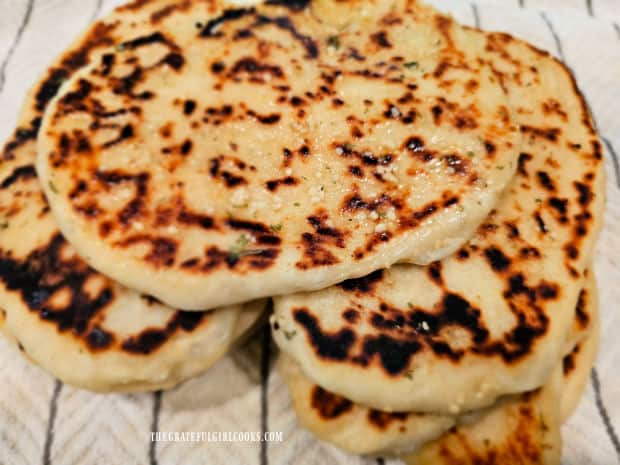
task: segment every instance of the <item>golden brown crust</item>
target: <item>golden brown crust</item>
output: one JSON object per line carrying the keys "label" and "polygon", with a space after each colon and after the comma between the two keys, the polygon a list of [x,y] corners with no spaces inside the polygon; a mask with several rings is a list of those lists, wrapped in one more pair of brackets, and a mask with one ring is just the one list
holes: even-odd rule
{"label": "golden brown crust", "polygon": [[[335,34],[308,5],[284,6],[270,2],[256,7],[232,8],[221,5],[198,28],[165,28],[151,18],[145,33],[110,50],[68,83],[44,120],[44,134],[40,139],[38,169],[54,213],[67,237],[96,268],[132,287],[139,288],[175,305],[196,309],[259,296],[256,281],[264,276],[260,292],[284,292],[321,287],[402,259],[422,262],[436,250],[443,255],[464,241],[462,229],[472,229],[489,210],[516,167],[517,146],[522,137],[512,118],[503,90],[486,65],[468,61],[453,43],[454,23],[446,17],[402,1],[378,18],[362,20],[352,13],[350,28]],[[436,39],[430,50],[414,54],[404,35],[427,43],[426,30]],[[364,8],[383,10],[379,2],[367,1]],[[236,252],[235,238],[243,242],[243,250]],[[204,285],[226,280],[227,286]],[[418,64],[404,54],[420,56]],[[398,11],[400,22],[389,20]]]}
{"label": "golden brown crust", "polygon": [[[598,137],[593,129],[583,97],[577,90],[569,70],[548,55],[504,34],[487,34],[466,30],[454,34],[461,42],[478,44],[470,49],[463,47],[470,60],[480,60],[490,66],[509,94],[525,137],[516,177],[500,203],[478,229],[473,238],[454,255],[425,268],[399,266],[319,292],[276,298],[273,330],[278,345],[301,365],[307,376],[319,384],[358,403],[397,410],[448,411],[486,406],[496,396],[541,385],[543,373],[560,361],[580,291],[602,221],[605,176]],[[508,383],[500,373],[514,380]]]}
{"label": "golden brown crust", "polygon": [[[3,148],[0,161],[0,298],[3,308],[3,325],[24,355],[66,382],[95,390],[145,390],[171,386],[204,370],[224,353],[231,340],[240,308],[230,308],[220,312],[186,312],[165,306],[155,299],[124,288],[90,268],[59,232],[37,178],[34,166],[36,153],[35,142],[44,110],[63,84],[72,74],[98,56],[112,44],[135,37],[135,25],[171,3],[163,0],[134,3],[132,10],[121,9],[95,24],[52,64],[27,97],[15,131]],[[200,356],[189,359],[186,352],[200,347]],[[159,365],[151,361],[158,358]]]}

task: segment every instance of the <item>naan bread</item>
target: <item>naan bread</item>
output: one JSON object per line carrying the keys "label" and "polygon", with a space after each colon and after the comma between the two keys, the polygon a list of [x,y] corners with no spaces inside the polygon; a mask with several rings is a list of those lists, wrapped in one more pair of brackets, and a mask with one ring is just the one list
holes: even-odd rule
{"label": "naan bread", "polygon": [[118,391],[123,392],[146,391],[170,388],[205,371],[226,353],[238,334],[263,313],[265,301],[256,301],[243,307],[233,306],[212,312],[171,312],[169,308],[136,293],[118,293],[117,305],[101,310],[93,320],[83,323],[94,327],[86,336],[80,334],[76,323],[68,327],[62,327],[62,322],[47,324],[34,314],[25,311],[9,313],[5,331],[28,359],[66,383],[89,390],[103,392]]}
{"label": "naan bread", "polygon": [[577,323],[580,333],[584,336],[563,359],[563,389],[561,401],[561,416],[562,422],[567,421],[577,407],[582,396],[594,365],[598,351],[600,339],[600,319],[598,293],[593,275],[591,275],[586,288],[581,294],[577,308]]}
{"label": "naan bread", "polygon": [[305,375],[318,385],[361,404],[387,411],[417,411],[455,413],[489,405],[499,396],[537,389],[562,358],[582,283],[602,221],[604,205],[604,169],[601,146],[584,101],[568,68],[547,54],[505,34],[486,34],[468,28],[454,34],[455,43],[478,43],[469,59],[487,62],[506,89],[527,140],[521,154],[517,175],[503,198],[467,245],[450,257],[426,267],[397,266],[317,292],[278,297],[274,301],[273,334],[278,346],[299,364]]}
{"label": "naan bread", "polygon": [[[7,332],[28,358],[62,380],[81,387],[99,391],[122,390],[148,390],[170,387],[205,370],[225,353],[242,325],[247,329],[264,306],[264,302],[230,306],[211,312],[182,312],[161,304],[154,299],[123,287],[88,267],[61,235],[38,182],[33,164],[35,159],[35,141],[43,111],[62,81],[112,44],[134,37],[133,21],[147,20],[172,2],[153,1],[143,6],[136,4],[122,8],[106,19],[96,23],[65,53],[57,60],[27,98],[15,132],[4,148],[0,162],[0,299]],[[207,14],[207,5],[195,5],[195,14]]]}
{"label": "naan bread", "polygon": [[550,381],[537,391],[501,400],[498,404],[481,415],[477,414],[475,420],[470,423],[464,422],[437,440],[429,444],[404,461],[410,465],[559,465],[561,460],[560,409],[560,402],[562,383],[561,369],[556,369]]}
{"label": "naan bread", "polygon": [[394,454],[410,452],[437,438],[456,424],[456,416],[401,412],[390,413],[364,407],[336,394],[330,392],[313,383],[304,376],[298,365],[282,353],[278,362],[278,370],[287,383],[297,417],[300,424],[321,439],[353,454]]}
{"label": "naan bread", "polygon": [[354,454],[369,454],[396,455],[414,453],[406,462],[412,464],[491,465],[542,464],[549,465],[559,463],[561,444],[559,428],[561,424],[560,397],[564,397],[560,370],[556,370],[550,381],[542,388],[534,392],[503,398],[491,407],[459,417],[445,415],[412,413],[388,413],[363,407],[337,395],[324,390],[306,379],[294,362],[284,356],[279,361],[279,368],[289,386],[297,416],[301,424],[322,439]]}
{"label": "naan bread", "polygon": [[[299,423],[320,438],[354,454],[404,454],[415,451],[446,432],[457,424],[471,423],[487,415],[487,411],[477,411],[459,418],[453,415],[444,415],[429,413],[401,412],[390,413],[365,407],[322,388],[305,377],[298,364],[282,353],[278,362],[279,371],[287,384]],[[597,323],[598,313],[595,281],[589,270],[587,285],[582,291],[575,313],[575,323],[567,338],[566,355],[562,364],[564,378],[561,394],[561,420],[565,420],[580,398],[583,390],[582,382],[588,377],[592,362],[592,347],[597,339],[597,331],[591,331]],[[501,400],[498,407],[494,405],[490,409],[504,409],[506,402]],[[498,424],[499,430],[505,431],[512,425]],[[521,402],[522,396],[517,394],[510,402]]]}
{"label": "naan bread", "polygon": [[340,29],[332,24],[342,18],[325,6],[330,2],[272,2],[254,7],[233,9],[213,0],[209,14],[195,15],[194,1],[183,2],[190,8],[173,22],[137,22],[133,38],[111,48],[66,82],[44,116],[38,143],[37,170],[55,218],[64,234],[91,266],[129,287],[153,295],[170,305],[199,310],[277,294],[319,289],[403,260],[426,264],[457,249],[486,217],[515,172],[522,139],[499,78],[487,64],[467,60],[454,43],[455,25],[445,17],[412,1],[353,0],[346,11],[347,24]]}
{"label": "naan bread", "polygon": [[570,416],[582,394],[585,382],[589,377],[599,338],[599,327],[597,302],[590,306],[592,321],[591,331],[583,342],[575,360],[574,370],[567,374],[565,361],[562,371],[556,370],[551,380],[536,392],[502,400],[498,405],[488,409],[483,415],[476,414],[472,422],[466,421],[405,459],[407,465],[560,465],[561,447],[560,425]]}

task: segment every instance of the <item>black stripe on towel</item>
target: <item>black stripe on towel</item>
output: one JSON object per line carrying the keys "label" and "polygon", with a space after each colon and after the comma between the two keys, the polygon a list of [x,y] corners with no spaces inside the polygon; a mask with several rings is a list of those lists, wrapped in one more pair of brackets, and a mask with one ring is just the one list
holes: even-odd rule
{"label": "black stripe on towel", "polygon": [[541,16],[543,20],[546,24],[555,42],[557,51],[558,53],[558,57],[563,61],[565,61],[565,57],[561,40],[554,27],[553,24],[548,16],[545,12],[540,12]]}
{"label": "black stripe on towel", "polygon": [[261,395],[260,399],[261,403],[261,425],[262,439],[260,450],[260,465],[268,465],[268,444],[265,440],[265,434],[268,430],[268,402],[269,398],[268,393],[269,371],[270,365],[270,351],[271,339],[270,326],[266,324],[263,331],[262,343],[261,366]]}
{"label": "black stripe on towel", "polygon": [[52,462],[51,457],[51,452],[54,436],[54,427],[57,414],[57,408],[58,400],[63,384],[60,380],[55,380],[53,393],[49,405],[49,410],[45,441],[44,445],[42,461],[43,465],[51,465]]}
{"label": "black stripe on towel", "polygon": [[102,8],[103,0],[96,0],[95,7],[93,12],[91,15],[90,20],[91,24],[93,22],[98,18]]}
{"label": "black stripe on towel", "polygon": [[475,3],[471,3],[472,14],[474,19],[474,24],[476,28],[480,28],[480,24],[481,24],[479,12],[477,5]]}
{"label": "black stripe on towel", "polygon": [[20,25],[5,57],[0,65],[0,92],[2,92],[6,78],[6,69],[9,62],[21,40],[22,36],[28,25],[31,18],[34,5],[34,0],[28,0],[27,6]]}
{"label": "black stripe on towel", "polygon": [[606,147],[608,152],[611,156],[612,163],[613,165],[616,178],[616,182],[619,189],[620,187],[620,161],[618,155],[613,146],[611,141],[604,137],[602,139]]}
{"label": "black stripe on towel", "polygon": [[592,384],[594,389],[596,405],[608,435],[612,443],[620,463],[620,443],[618,436],[610,419],[610,417],[604,403],[601,392],[601,386],[599,376],[596,368],[593,368],[592,373]]}
{"label": "black stripe on towel", "polygon": [[[159,423],[162,401],[162,390],[153,393],[153,405],[152,414],[151,433],[157,433],[159,430]],[[156,448],[157,442],[150,438],[151,440],[149,446],[149,465],[158,465],[157,452]]]}

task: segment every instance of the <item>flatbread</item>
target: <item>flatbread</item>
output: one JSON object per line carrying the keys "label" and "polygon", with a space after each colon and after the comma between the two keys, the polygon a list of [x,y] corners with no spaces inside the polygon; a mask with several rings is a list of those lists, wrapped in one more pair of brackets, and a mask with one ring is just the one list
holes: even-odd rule
{"label": "flatbread", "polygon": [[[557,371],[551,384],[547,384],[534,397],[526,396],[517,404],[505,404],[500,410],[491,408],[488,415],[468,425],[462,425],[423,448],[404,461],[409,465],[468,465],[472,464],[489,465],[548,465],[559,464],[561,455],[559,425],[567,420],[575,409],[582,395],[598,350],[600,335],[600,320],[596,284],[592,277],[588,282],[583,304],[576,310],[583,324],[587,319],[589,323],[581,328],[588,327],[586,336],[563,361],[561,387],[557,389]],[[560,402],[558,415],[556,410],[558,398]]]}
{"label": "flatbread", "polygon": [[364,407],[336,394],[330,392],[313,383],[304,376],[298,365],[285,355],[281,353],[278,363],[278,370],[287,383],[297,417],[300,424],[321,439],[353,454],[395,454],[411,452],[437,438],[456,424],[456,416],[401,412],[390,413]]}
{"label": "flatbread", "polygon": [[597,356],[600,340],[600,318],[598,293],[593,275],[591,275],[586,288],[581,294],[577,308],[577,325],[581,334],[584,335],[568,354],[563,358],[563,390],[561,400],[561,416],[562,422],[566,422],[577,408],[584,392]]}
{"label": "flatbread", "polygon": [[387,411],[414,411],[456,413],[489,405],[500,396],[537,389],[563,357],[576,303],[603,217],[605,176],[601,147],[584,101],[568,68],[544,52],[505,34],[486,34],[468,28],[454,34],[457,45],[462,34],[468,38],[467,43],[480,43],[477,52],[468,59],[488,62],[506,89],[521,121],[521,130],[527,137],[516,176],[504,197],[467,245],[452,256],[427,267],[397,266],[317,292],[278,297],[274,300],[273,333],[277,345],[300,365],[305,375],[318,385],[361,404]]}
{"label": "flatbread", "polygon": [[[205,371],[225,354],[233,341],[237,330],[237,322],[241,313],[237,306],[212,312],[172,312],[166,307],[157,303],[145,306],[144,299],[136,294],[123,293],[113,311],[102,310],[97,317],[99,322],[85,339],[76,334],[76,328],[68,328],[61,332],[54,326],[44,324],[31,314],[24,312],[9,314],[8,330],[27,357],[63,382],[94,391],[105,392],[115,391],[124,392],[146,391],[170,388]],[[244,311],[256,318],[260,315],[264,302],[256,302]]]}
{"label": "flatbread", "polygon": [[340,30],[330,23],[340,18],[321,2],[271,2],[253,7],[232,9],[214,0],[207,15],[194,14],[194,0],[176,21],[136,23],[135,38],[112,48],[67,81],[45,114],[38,142],[37,172],[62,232],[92,267],[130,287],[154,296],[171,305],[190,310],[201,310],[271,295],[319,289],[403,260],[426,264],[457,249],[485,218],[514,174],[522,138],[500,82],[489,66],[466,59],[454,46],[454,24],[434,11],[411,1],[358,0],[346,12],[348,23]]}
{"label": "flatbread", "polygon": [[477,415],[476,420],[470,423],[465,422],[430,444],[404,460],[409,465],[559,465],[561,460],[560,409],[559,405],[562,385],[562,376],[561,369],[557,369],[549,382],[537,391],[512,398],[505,399],[481,416]]}
{"label": "flatbread", "polygon": [[[463,423],[470,424],[486,417],[486,410],[466,414],[460,418],[453,415],[444,415],[429,413],[401,412],[391,413],[365,407],[324,389],[305,377],[298,365],[285,354],[281,354],[278,363],[278,368],[289,389],[299,423],[321,439],[333,444],[350,453],[367,455],[372,454],[393,455],[406,454],[417,450],[446,433],[458,424],[460,430]],[[564,375],[561,396],[560,417],[563,422],[577,403],[583,392],[583,380],[588,378],[592,361],[592,347],[599,338],[595,327],[598,323],[598,301],[596,297],[596,285],[593,275],[589,270],[587,284],[582,291],[575,313],[575,323],[567,339],[564,359],[562,366]],[[502,436],[514,424],[497,424]],[[505,409],[506,399],[488,409]],[[522,402],[522,396],[518,395],[509,400],[512,404]],[[494,416],[499,422],[503,421],[503,413]],[[521,450],[528,448],[523,444]]]}
{"label": "flatbread", "polygon": [[[96,391],[125,391],[148,390],[170,387],[205,370],[222,356],[236,337],[240,325],[248,327],[264,306],[264,302],[230,306],[213,312],[183,312],[164,305],[150,297],[128,289],[97,273],[78,257],[60,233],[38,182],[33,164],[36,156],[35,140],[43,111],[63,80],[111,44],[134,36],[132,23],[151,16],[171,2],[153,1],[141,6],[136,4],[119,9],[109,17],[95,24],[65,53],[57,59],[26,99],[16,130],[4,148],[0,162],[0,305],[4,310],[6,331],[27,357],[65,382]],[[207,5],[195,5],[202,11],[206,13]]]}
{"label": "flatbread", "polygon": [[279,368],[289,386],[295,410],[301,424],[322,439],[354,454],[408,455],[414,453],[406,462],[414,465],[431,464],[469,465],[474,464],[502,465],[525,464],[549,465],[558,463],[561,450],[561,441],[559,428],[561,424],[560,399],[564,394],[562,388],[561,370],[556,370],[550,381],[542,388],[534,392],[503,398],[491,407],[465,415],[459,418],[447,415],[411,413],[388,413],[366,408],[337,395],[324,390],[306,379],[294,362],[284,356],[279,361]]}
{"label": "flatbread", "polygon": [[[257,301],[244,305],[242,312],[235,306],[215,312],[181,312],[171,313],[168,308],[150,299],[146,306],[142,300],[132,300],[128,297],[138,295],[125,293],[121,305],[114,306],[112,311],[104,311],[100,313],[101,322],[90,337],[104,337],[112,334],[117,341],[97,351],[92,348],[93,341],[83,341],[72,332],[74,327],[61,334],[52,326],[44,325],[32,318],[16,319],[10,329],[5,320],[0,322],[0,332],[13,345],[17,347],[26,358],[67,384],[97,392],[138,392],[172,388],[178,384],[202,373],[226,354],[232,343],[242,336],[263,313],[266,301]],[[19,338],[14,336],[13,329],[16,325]]]}

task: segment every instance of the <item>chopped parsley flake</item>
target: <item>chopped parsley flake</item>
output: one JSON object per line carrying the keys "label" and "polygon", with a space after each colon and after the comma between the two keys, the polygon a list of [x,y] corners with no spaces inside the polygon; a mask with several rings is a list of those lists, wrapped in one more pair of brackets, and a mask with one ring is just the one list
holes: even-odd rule
{"label": "chopped parsley flake", "polygon": [[467,151],[467,156],[470,158],[474,158],[475,154],[473,151],[469,151],[468,153]]}
{"label": "chopped parsley flake", "polygon": [[49,183],[49,187],[52,192],[56,194],[60,193],[59,192],[59,191],[55,184],[50,179]]}
{"label": "chopped parsley flake", "polygon": [[235,243],[229,250],[229,259],[234,261],[238,259],[243,253],[246,249],[250,241],[248,237],[244,233],[238,237]]}
{"label": "chopped parsley flake", "polygon": [[284,330],[283,333],[287,340],[291,340],[296,334],[297,332],[296,330],[288,331]]}
{"label": "chopped parsley flake", "polygon": [[294,205],[295,207],[299,207],[301,204],[299,202],[295,202]]}
{"label": "chopped parsley flake", "polygon": [[243,234],[237,238],[237,240],[233,246],[229,249],[228,256],[228,260],[231,262],[236,262],[240,257],[252,255],[259,255],[263,253],[265,249],[247,249],[247,246],[250,244],[251,240],[247,235]]}
{"label": "chopped parsley flake", "polygon": [[328,37],[327,42],[328,46],[338,49],[340,46],[340,41],[338,37],[338,36],[333,35]]}
{"label": "chopped parsley flake", "polygon": [[405,373],[405,377],[409,379],[413,379],[413,370],[410,370]]}
{"label": "chopped parsley flake", "polygon": [[270,225],[270,229],[274,232],[279,232],[282,230],[283,226],[280,222],[279,224],[274,224]]}
{"label": "chopped parsley flake", "polygon": [[416,68],[420,65],[419,64],[417,61],[409,61],[411,62],[404,63],[404,66],[409,69]]}

